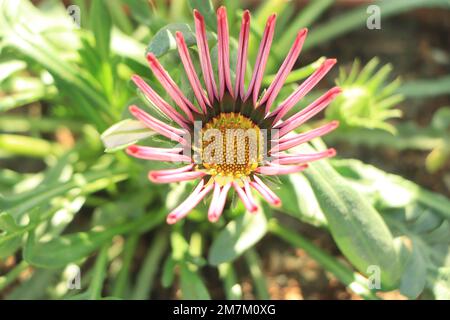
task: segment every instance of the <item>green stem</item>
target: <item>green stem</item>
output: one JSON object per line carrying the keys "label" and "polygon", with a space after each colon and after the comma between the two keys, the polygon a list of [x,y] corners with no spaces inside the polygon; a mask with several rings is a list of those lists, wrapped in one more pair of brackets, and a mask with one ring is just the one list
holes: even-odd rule
{"label": "green stem", "polygon": [[109,242],[104,245],[101,249],[95,262],[94,271],[91,283],[88,290],[89,294],[89,299],[94,300],[101,299],[101,295],[104,281],[106,277],[106,271],[108,264],[108,256]]}
{"label": "green stem", "polygon": [[254,282],[257,296],[258,296],[258,299],[266,300],[271,299],[267,289],[267,285],[263,274],[261,270],[260,264],[260,260],[255,250],[254,249],[250,249],[244,253],[244,257],[247,263],[249,270]]}
{"label": "green stem", "polygon": [[154,241],[151,247],[150,247],[142,265],[140,273],[139,273],[136,281],[136,285],[133,291],[132,300],[141,300],[149,298],[156,274],[160,266],[161,259],[166,251],[168,244],[168,238],[166,229],[161,229],[154,237]]}
{"label": "green stem", "polygon": [[242,299],[242,289],[237,280],[236,274],[232,264],[230,263],[223,263],[218,266],[219,275],[223,282],[226,296],[227,300],[238,300]]}
{"label": "green stem", "polygon": [[127,286],[129,280],[130,268],[137,246],[139,238],[139,235],[135,234],[131,234],[126,241],[123,250],[123,256],[121,269],[117,276],[112,292],[112,296],[120,298],[125,298],[125,294]]}
{"label": "green stem", "polygon": [[24,117],[23,115],[19,116],[13,115],[3,115],[0,119],[0,126],[4,132],[23,132],[34,131],[47,132],[53,132],[62,127],[66,127],[75,132],[80,132],[83,126],[83,123],[79,121],[69,120],[65,119],[49,118]]}
{"label": "green stem", "polygon": [[29,264],[24,260],[23,260],[4,276],[0,276],[0,292],[17,279],[21,273],[29,267]]}
{"label": "green stem", "polygon": [[326,270],[334,275],[339,280],[354,292],[366,299],[374,300],[375,299],[380,299],[368,288],[364,277],[359,274],[352,271],[322,250],[305,238],[291,230],[281,225],[275,220],[271,220],[269,223],[269,231],[295,247],[303,249],[309,256],[315,260]]}
{"label": "green stem", "polygon": [[61,153],[63,149],[59,144],[51,143],[46,140],[27,136],[6,134],[0,134],[0,148],[1,150],[11,154],[24,156],[38,158],[44,158],[50,155],[57,155]]}

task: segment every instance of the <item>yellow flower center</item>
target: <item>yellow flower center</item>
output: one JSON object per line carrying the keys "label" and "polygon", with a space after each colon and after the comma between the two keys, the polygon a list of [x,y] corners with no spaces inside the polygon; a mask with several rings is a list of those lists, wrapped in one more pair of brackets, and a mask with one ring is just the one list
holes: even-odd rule
{"label": "yellow flower center", "polygon": [[207,174],[212,176],[214,180],[222,185],[235,180],[245,179],[258,167],[258,163],[262,161],[263,151],[263,139],[260,128],[252,121],[248,118],[239,113],[222,113],[209,121],[202,129],[201,135],[200,152],[202,165],[201,166]]}

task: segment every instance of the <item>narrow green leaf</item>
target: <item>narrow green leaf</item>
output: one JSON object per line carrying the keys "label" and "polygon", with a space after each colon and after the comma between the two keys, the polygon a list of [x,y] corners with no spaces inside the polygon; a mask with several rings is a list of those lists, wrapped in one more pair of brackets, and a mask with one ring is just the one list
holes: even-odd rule
{"label": "narrow green leaf", "polygon": [[166,259],[163,265],[163,269],[162,274],[161,283],[164,288],[167,288],[171,286],[173,282],[175,273],[174,271],[175,265],[176,267],[176,262],[170,254]]}
{"label": "narrow green leaf", "polygon": [[434,79],[424,79],[407,82],[397,89],[397,92],[404,95],[408,98],[423,98],[450,94],[450,76],[445,76],[440,78]]}
{"label": "narrow green leaf", "polygon": [[122,224],[108,228],[104,230],[93,230],[86,232],[81,232],[67,235],[55,238],[47,242],[36,242],[34,233],[30,232],[23,254],[26,261],[35,266],[45,268],[51,268],[62,267],[72,262],[75,262],[86,257],[109,240],[116,235],[128,233],[132,231],[140,233],[152,229],[164,219],[163,210],[155,215],[145,215],[128,223]]}
{"label": "narrow green leaf", "polygon": [[[161,260],[167,249],[168,243],[168,236],[166,231],[167,230],[163,229],[154,235],[154,240],[150,247],[139,272],[137,275],[135,287],[133,291],[132,299],[149,299],[152,290],[155,284],[155,279],[158,271],[161,265]],[[164,284],[164,273],[163,275],[163,286]],[[170,271],[173,276],[173,270],[170,270]]]}
{"label": "narrow green leaf", "polygon": [[96,47],[102,59],[107,60],[109,59],[110,45],[111,36],[112,20],[107,6],[104,0],[95,0],[97,1],[92,1],[90,15],[90,25],[94,35],[96,43]]}
{"label": "narrow green leaf", "polygon": [[[367,9],[367,5],[362,5],[357,8],[352,10],[333,19],[329,22],[314,29],[305,43],[304,49],[308,49],[314,46],[346,33],[352,30],[365,25],[368,17]],[[379,7],[382,14],[383,21],[391,16],[419,8],[435,8],[433,7],[448,9],[450,5],[448,0],[391,0],[389,1],[378,1],[376,2]]]}

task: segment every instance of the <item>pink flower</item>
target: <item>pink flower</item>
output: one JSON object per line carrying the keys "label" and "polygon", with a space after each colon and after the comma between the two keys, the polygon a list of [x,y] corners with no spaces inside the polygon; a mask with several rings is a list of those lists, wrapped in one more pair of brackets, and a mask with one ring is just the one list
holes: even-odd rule
{"label": "pink flower", "polygon": [[[234,189],[248,211],[254,214],[259,208],[253,196],[255,191],[272,205],[279,206],[281,202],[275,193],[263,182],[264,176],[288,174],[305,170],[308,162],[336,155],[334,149],[312,154],[297,154],[284,152],[314,138],[327,134],[338,126],[336,120],[306,133],[296,134],[291,132],[325,108],[341,91],[335,86],[307,107],[287,118],[287,113],[323,78],[337,61],[329,58],[286,99],[273,109],[272,106],[300,53],[307,34],[307,29],[300,30],[288,54],[270,86],[261,94],[261,85],[275,29],[276,14],[269,17],[263,34],[249,86],[245,89],[244,79],[246,71],[250,21],[249,11],[244,11],[239,39],[237,62],[235,69],[235,80],[233,85],[230,67],[229,36],[226,9],[221,7],[217,10],[218,60],[218,84],[214,76],[207,39],[204,19],[198,11],[194,11],[197,46],[202,75],[202,81],[195,69],[182,33],[176,32],[176,40],[180,57],[195,97],[195,103],[188,99],[152,53],[147,56],[150,68],[158,80],[178,107],[174,107],[165,101],[136,74],[132,80],[155,106],[173,120],[174,125],[164,123],[134,106],[129,107],[132,115],[148,128],[179,144],[172,148],[158,148],[133,145],[127,148],[127,154],[142,159],[185,163],[182,167],[149,172],[149,179],[155,183],[167,183],[192,180],[200,181],[190,196],[168,215],[167,221],[170,225],[184,218],[207,194],[212,194],[207,218],[212,222],[217,221],[222,214],[230,188]],[[201,139],[195,138],[197,132]],[[229,131],[236,136],[229,136]]]}

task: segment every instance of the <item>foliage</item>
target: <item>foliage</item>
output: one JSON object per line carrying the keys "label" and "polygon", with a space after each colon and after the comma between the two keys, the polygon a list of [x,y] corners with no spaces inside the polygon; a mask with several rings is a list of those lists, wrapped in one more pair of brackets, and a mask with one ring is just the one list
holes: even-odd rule
{"label": "foliage", "polygon": [[[181,297],[189,299],[212,298],[205,268],[216,270],[223,283],[223,295],[228,298],[242,298],[242,268],[235,268],[238,263],[246,266],[258,298],[269,298],[260,260],[265,258],[254,248],[268,234],[278,237],[290,246],[301,248],[351,290],[367,299],[378,299],[377,290],[368,287],[369,266],[376,265],[381,269],[382,281],[380,290],[398,290],[411,299],[428,295],[438,299],[450,299],[449,269],[450,202],[447,198],[424,189],[410,181],[354,159],[323,160],[313,164],[305,173],[282,177],[277,191],[284,205],[276,209],[265,207],[256,215],[247,214],[242,205],[229,205],[222,218],[214,225],[206,220],[206,206],[200,205],[182,222],[170,227],[165,224],[165,215],[193,188],[193,184],[155,185],[147,181],[145,172],[163,165],[129,159],[120,148],[152,134],[134,122],[130,125],[127,107],[134,103],[150,112],[154,111],[130,83],[131,74],[142,75],[164,98],[169,98],[150,74],[145,62],[145,52],[151,51],[162,59],[169,72],[189,95],[174,44],[174,31],[182,31],[191,50],[196,51],[190,10],[195,7],[205,15],[210,43],[216,40],[214,6],[210,1],[163,1],[130,0],[73,1],[81,8],[81,28],[76,28],[61,1],[43,0],[37,8],[27,0],[14,1],[0,0],[0,265],[7,273],[0,275],[0,296],[9,299],[147,299],[155,296],[156,286],[181,288]],[[325,116],[339,119],[346,129],[333,134],[326,143],[344,139],[351,144],[386,145],[390,148],[432,150],[426,164],[430,171],[442,167],[448,154],[448,108],[439,108],[431,125],[423,129],[404,121],[394,126],[385,120],[398,115],[397,107],[402,93],[408,99],[408,90],[417,93],[413,85],[397,88],[382,81],[395,68],[385,66],[374,72],[380,60],[372,60],[360,71],[355,61],[351,74],[342,73],[339,80],[345,90],[361,89],[365,98],[352,103],[344,98],[337,101]],[[304,51],[363,25],[361,14],[366,8],[356,8],[316,27],[318,19],[334,1],[326,0],[311,1],[302,14],[292,17],[293,2],[271,0],[256,8],[252,20],[252,43],[257,45],[268,13],[279,12],[279,23],[263,84],[268,86],[298,28],[310,26],[312,31]],[[296,231],[299,224],[310,224],[331,234],[345,260],[335,257]],[[420,7],[445,7],[448,3],[442,0],[392,0],[381,3],[389,16]],[[280,96],[287,96],[300,80],[310,75],[324,58],[302,66],[289,77]],[[231,35],[237,38],[242,10],[231,0],[228,4]],[[69,290],[67,283],[76,267],[81,268],[81,290]],[[237,41],[234,37],[231,41],[233,66]],[[316,141],[308,150],[324,148],[322,141]],[[428,95],[446,93],[445,84]],[[372,128],[380,128],[393,132],[396,127],[397,135]],[[13,261],[12,266],[4,269],[5,261]],[[211,57],[217,56],[217,48],[212,48]],[[109,147],[105,154],[101,140]],[[104,131],[118,122],[112,130]]]}

